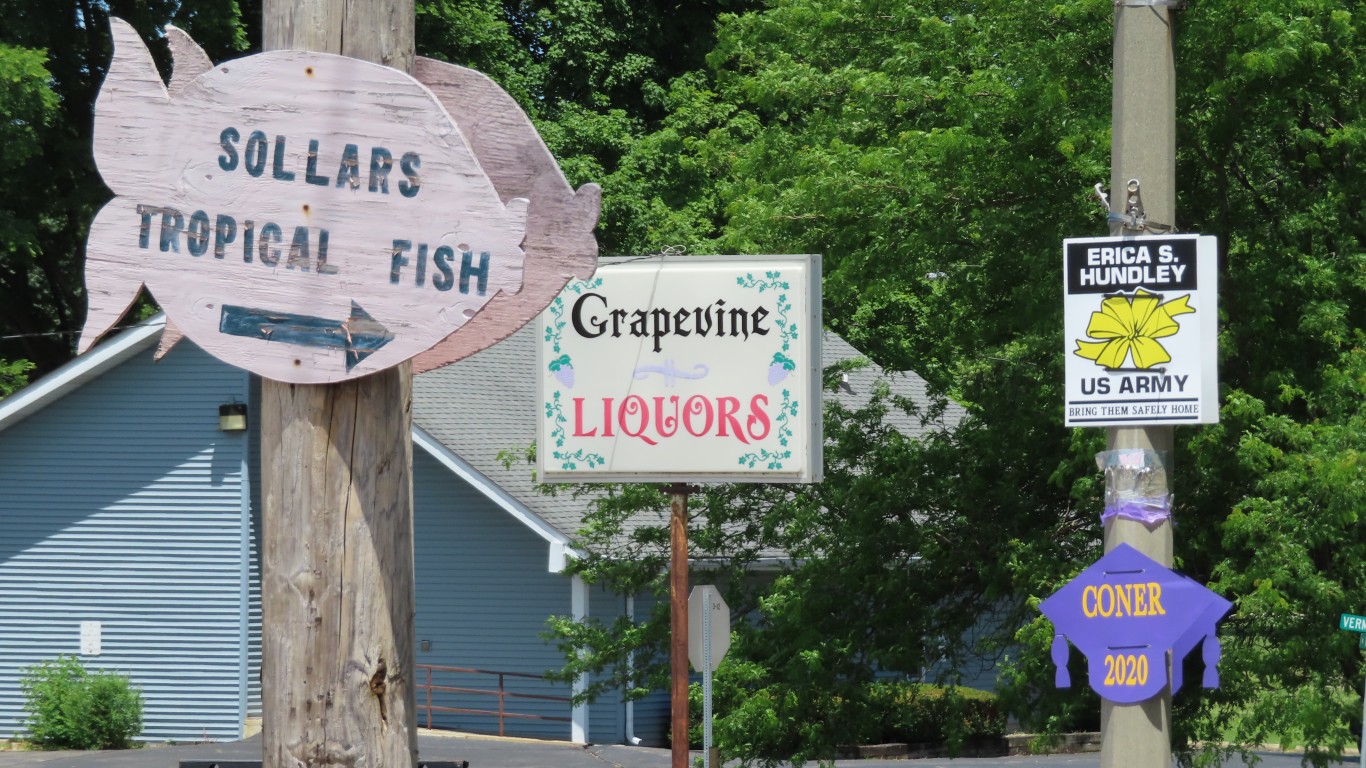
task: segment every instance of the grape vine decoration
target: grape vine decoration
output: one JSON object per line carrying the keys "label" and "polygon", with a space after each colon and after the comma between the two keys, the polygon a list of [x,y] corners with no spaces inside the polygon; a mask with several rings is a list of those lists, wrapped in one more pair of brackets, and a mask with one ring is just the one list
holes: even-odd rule
{"label": "grape vine decoration", "polygon": [[572,452],[561,450],[565,442],[567,419],[564,415],[561,403],[561,393],[557,391],[552,394],[552,401],[545,404],[547,418],[552,420],[553,426],[549,436],[555,441],[556,447],[552,452],[553,458],[561,463],[561,470],[576,470],[580,462],[585,463],[590,470],[606,463],[605,458],[600,454],[593,452],[586,452],[582,449]]}
{"label": "grape vine decoration", "polygon": [[[790,352],[791,343],[798,338],[798,325],[789,319],[788,314],[793,307],[786,294],[780,292],[775,301],[777,313],[774,323],[780,329],[781,353]],[[781,279],[781,273],[777,271],[767,271],[764,279],[759,279],[748,273],[743,277],[736,278],[737,283],[742,287],[756,289],[761,294],[768,290],[781,291],[790,290],[790,283]]]}
{"label": "grape vine decoration", "polygon": [[[776,385],[797,369],[795,363],[787,354],[799,336],[798,324],[789,317],[792,306],[785,291],[790,290],[790,282],[781,279],[780,271],[766,271],[763,278],[757,278],[748,272],[744,277],[736,277],[737,284],[744,288],[756,289],[761,294],[770,290],[777,292],[774,324],[779,330],[780,350],[775,353],[768,366],[767,379],[770,385]],[[773,451],[765,448],[743,454],[738,457],[738,464],[751,469],[763,462],[767,470],[781,470],[785,462],[792,458],[792,450],[788,447],[793,434],[793,429],[790,422],[798,416],[799,404],[791,398],[790,390],[785,387],[782,391],[783,401],[775,422],[777,427],[776,434],[781,450]]]}
{"label": "grape vine decoration", "polygon": [[[563,296],[556,296],[549,306],[549,311],[553,317],[551,323],[544,328],[544,340],[552,344],[553,350],[558,356],[561,352],[560,343],[563,331],[568,323],[563,317],[565,310]],[[588,281],[577,281],[566,286],[566,290],[581,295],[586,291],[598,288],[602,285],[603,280],[600,276]]]}
{"label": "grape vine decoration", "polygon": [[788,447],[793,431],[789,423],[798,413],[798,403],[792,400],[788,389],[782,390],[783,400],[779,413],[776,419],[778,441],[782,449],[775,452],[765,448],[743,454],[738,457],[738,463],[742,466],[752,469],[761,462],[765,462],[767,470],[782,470],[784,462],[792,458],[792,451]]}
{"label": "grape vine decoration", "polygon": [[[605,464],[607,460],[602,455],[594,452],[586,452],[582,449],[572,452],[561,450],[565,444],[567,419],[563,413],[560,391],[552,394],[552,401],[545,404],[547,418],[553,420],[550,435],[556,445],[551,455],[555,460],[559,461],[563,470],[576,470],[579,463],[584,463],[591,469]],[[551,322],[544,329],[544,340],[552,345],[555,356],[548,364],[548,371],[567,389],[572,389],[575,381],[575,373],[571,358],[562,352],[560,344],[563,330],[568,324],[563,316],[565,311],[563,296],[557,296],[550,305]],[[601,286],[603,281],[600,276],[588,281],[577,281],[567,286],[567,290],[579,295]]]}

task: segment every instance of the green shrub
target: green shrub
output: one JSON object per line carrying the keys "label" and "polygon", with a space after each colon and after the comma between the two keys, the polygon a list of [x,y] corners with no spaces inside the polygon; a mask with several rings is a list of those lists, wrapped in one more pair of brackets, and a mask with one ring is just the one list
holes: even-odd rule
{"label": "green shrub", "polygon": [[[833,758],[845,747],[861,744],[887,743],[940,744],[953,756],[967,747],[1004,738],[1007,718],[993,694],[968,688],[890,682],[845,684],[836,692],[831,685],[795,687],[776,680],[759,665],[726,659],[713,680],[714,739],[724,759],[738,759],[747,764],[772,765]],[[689,734],[692,748],[702,747],[702,709],[701,686],[695,683],[690,687]]]}
{"label": "green shrub", "polygon": [[883,742],[944,743],[953,753],[970,743],[1002,738],[1005,732],[1006,715],[999,707],[993,694],[969,688],[906,683],[880,683],[870,686],[868,693],[868,721],[875,729],[874,740]]}
{"label": "green shrub", "polygon": [[[714,740],[724,759],[736,758],[767,765],[790,760],[803,761],[832,756],[835,747],[834,734],[845,733],[848,727],[843,700],[827,691],[809,687],[796,688],[773,680],[768,670],[756,663],[725,659],[713,679]],[[691,747],[701,748],[703,740],[702,716],[703,708],[701,684],[690,685],[689,732]]]}
{"label": "green shrub", "polygon": [[42,662],[24,670],[20,684],[25,700],[27,737],[35,744],[49,748],[67,748],[84,750],[126,748],[142,728],[142,702],[140,693],[126,677],[101,670],[90,673],[74,656],[60,656],[52,661]]}

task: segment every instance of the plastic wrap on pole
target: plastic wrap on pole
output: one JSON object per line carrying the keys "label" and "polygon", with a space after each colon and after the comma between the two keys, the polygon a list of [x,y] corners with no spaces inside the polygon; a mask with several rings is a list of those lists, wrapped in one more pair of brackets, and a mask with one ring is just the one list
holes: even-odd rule
{"label": "plastic wrap on pole", "polygon": [[1105,504],[1101,519],[1103,525],[1116,517],[1139,522],[1150,528],[1155,528],[1171,518],[1172,495],[1166,491],[1166,462],[1162,452],[1143,449],[1120,449],[1100,452],[1096,456],[1097,466],[1106,474],[1106,487]]}

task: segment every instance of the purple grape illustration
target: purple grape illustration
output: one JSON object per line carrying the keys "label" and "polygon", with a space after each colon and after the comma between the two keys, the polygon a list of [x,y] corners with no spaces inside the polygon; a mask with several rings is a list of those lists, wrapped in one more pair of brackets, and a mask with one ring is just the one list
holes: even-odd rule
{"label": "purple grape illustration", "polygon": [[768,384],[775,385],[785,379],[791,372],[795,370],[795,362],[780,352],[775,354],[768,370]]}
{"label": "purple grape illustration", "polygon": [[570,358],[567,354],[563,354],[550,362],[548,368],[559,382],[567,389],[573,389],[575,378],[575,371]]}

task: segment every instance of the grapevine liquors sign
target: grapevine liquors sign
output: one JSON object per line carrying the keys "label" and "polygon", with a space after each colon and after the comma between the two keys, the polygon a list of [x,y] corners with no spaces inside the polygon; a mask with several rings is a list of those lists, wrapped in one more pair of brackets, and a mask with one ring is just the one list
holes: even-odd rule
{"label": "grapevine liquors sign", "polygon": [[590,280],[572,282],[541,316],[542,336],[539,361],[541,402],[538,453],[541,477],[548,481],[725,481],[814,482],[821,478],[820,262],[817,256],[723,257],[677,256],[629,260],[603,265]]}
{"label": "grapevine liquors sign", "polygon": [[1214,423],[1218,422],[1216,348],[1217,318],[1216,238],[1209,236],[1173,235],[1148,237],[1068,239],[1064,242],[1066,426]]}
{"label": "grapevine liquors sign", "polygon": [[[426,68],[432,88],[400,71],[355,59],[302,51],[273,51],[211,66],[196,45],[174,35],[176,78],[166,87],[140,37],[127,23],[111,20],[116,53],[96,104],[93,150],[99,171],[115,195],[92,222],[87,248],[88,317],[79,347],[84,351],[116,322],[145,284],[175,326],[212,355],[272,379],[297,383],[329,383],[373,373],[435,348],[498,297],[529,294],[540,303],[518,305],[488,334],[501,339],[535,316],[569,279],[541,280],[528,292],[523,277],[535,249],[557,261],[595,259],[596,187],[580,197],[567,188],[524,114],[486,78],[450,65]],[[449,83],[464,84],[452,103]],[[558,275],[557,264],[541,264],[541,271]],[[423,369],[454,361],[450,357],[425,364]],[[485,164],[474,154],[483,141]]]}

